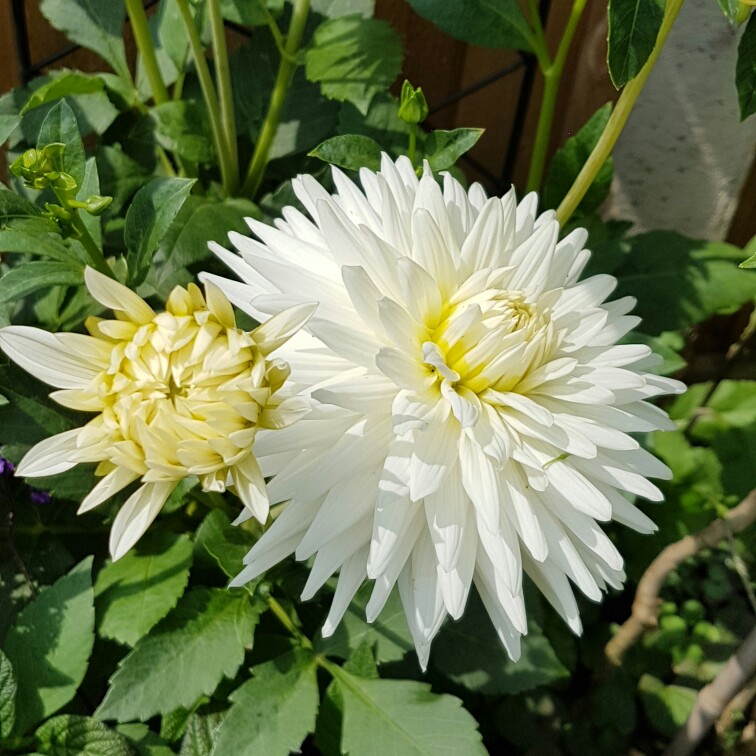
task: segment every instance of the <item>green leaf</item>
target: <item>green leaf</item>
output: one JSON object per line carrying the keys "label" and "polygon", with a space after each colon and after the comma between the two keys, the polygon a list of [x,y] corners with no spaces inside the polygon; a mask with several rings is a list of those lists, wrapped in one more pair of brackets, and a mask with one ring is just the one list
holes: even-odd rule
{"label": "green leaf", "polygon": [[0,227],[18,218],[39,218],[41,214],[41,210],[33,203],[24,197],[0,185]]}
{"label": "green leaf", "polygon": [[361,135],[369,137],[381,146],[382,150],[396,157],[407,152],[408,140],[408,125],[398,117],[398,99],[387,93],[376,95],[371,104],[367,115],[363,115],[351,103],[343,103],[340,108],[337,132],[342,135]]}
{"label": "green leaf", "polygon": [[436,695],[430,692],[430,685],[406,680],[370,680],[354,676],[340,668],[335,679],[343,701],[343,725],[341,747],[342,752],[370,756],[469,756],[486,754],[475,720],[463,707],[460,699],[447,695]]}
{"label": "green leaf", "polygon": [[738,264],[743,258],[742,251],[729,244],[690,239],[670,231],[656,231],[638,235],[619,243],[624,252],[619,258],[619,264],[611,272],[620,280],[615,297],[629,295],[637,297],[638,303],[633,313],[644,319],[639,328],[645,333],[653,335],[687,328],[715,314],[731,313],[753,299],[756,282],[754,273],[739,269]]}
{"label": "green leaf", "polygon": [[752,13],[738,44],[738,52],[736,68],[736,83],[741,121],[756,112],[756,14]]}
{"label": "green leaf", "polygon": [[439,130],[431,132],[426,139],[424,147],[425,158],[434,172],[445,170],[453,166],[462,154],[470,150],[476,143],[482,135],[484,130],[477,128],[459,128],[449,131]]}
{"label": "green leaf", "polygon": [[[34,219],[34,223],[23,226],[19,224],[13,224],[13,229],[5,230],[0,230],[0,252],[17,253],[43,256],[47,256],[70,264],[75,262],[72,250],[58,234],[45,229],[49,229],[48,221],[41,219]],[[28,225],[29,231],[17,230]]]}
{"label": "green leaf", "polygon": [[130,285],[135,286],[143,281],[151,264],[153,254],[156,250],[188,196],[195,182],[193,179],[170,178],[156,178],[137,192],[125,218],[124,238],[128,251],[127,258],[131,277]]}
{"label": "green leaf", "polygon": [[729,21],[735,22],[740,4],[739,0],[717,0],[722,11]]}
{"label": "green leaf", "polygon": [[305,55],[306,75],[310,81],[318,83],[324,96],[333,99],[352,102],[363,114],[367,113],[371,101],[376,94],[387,89],[396,78],[401,70],[403,55],[401,42],[397,34],[389,24],[383,21],[355,16],[348,16],[329,20],[321,24],[315,31],[311,46]]}
{"label": "green leaf", "polygon": [[[543,198],[545,208],[556,208],[570,189],[598,141],[611,115],[612,104],[608,103],[596,111],[586,124],[555,153],[548,170],[544,187]],[[578,207],[578,211],[583,214],[588,214],[598,209],[608,196],[613,174],[613,161],[610,156],[601,167]]]}
{"label": "green leaf", "polygon": [[368,624],[365,619],[365,612],[372,588],[369,584],[360,589],[348,608],[343,619],[332,636],[326,638],[318,637],[316,644],[317,650],[323,653],[345,659],[349,658],[353,652],[364,643],[368,643],[376,649],[376,659],[379,663],[399,660],[414,647],[407,624],[404,611],[397,590],[392,592],[378,618],[372,623]]}
{"label": "green leaf", "polygon": [[375,2],[372,0],[311,0],[311,12],[330,18],[335,18],[348,15],[358,14],[367,18],[373,16]]}
{"label": "green leaf", "polygon": [[222,713],[215,712],[203,715],[194,713],[189,717],[179,753],[179,756],[210,756],[213,751],[214,739],[223,717]]}
{"label": "green leaf", "polygon": [[147,635],[140,639],[132,651],[120,662],[104,700],[97,711],[98,718],[124,721],[149,718],[157,714],[168,713],[180,707],[190,708],[201,695],[211,695],[224,676],[233,678],[242,662],[246,648],[251,645],[261,606],[251,604],[248,594],[219,589],[198,588],[185,594],[174,610]]}
{"label": "green leaf", "polygon": [[608,54],[607,58],[610,76],[616,88],[620,88],[637,76],[653,50],[664,13],[664,0],[609,0],[608,15]]}
{"label": "green leaf", "polygon": [[247,233],[249,229],[244,219],[248,217],[260,218],[260,212],[256,205],[244,198],[231,198],[219,203],[201,197],[189,196],[161,241],[159,250],[154,259],[148,280],[159,292],[167,294],[178,281],[176,276],[186,267],[212,257],[208,244],[209,240],[225,244],[229,231]]}
{"label": "green leaf", "polygon": [[155,134],[159,144],[184,159],[196,163],[207,163],[215,160],[215,150],[210,122],[203,104],[196,100],[180,100],[163,103],[151,109],[150,114],[156,125]]}
{"label": "green leaf", "polygon": [[374,171],[380,170],[381,156],[381,146],[369,137],[358,135],[345,135],[329,138],[307,154],[312,157],[316,157],[328,163],[352,170],[359,170],[362,166]]}
{"label": "green leaf", "polygon": [[173,756],[174,752],[167,743],[151,730],[147,725],[140,723],[119,724],[115,729],[127,738],[134,747],[139,756]]}
{"label": "green leaf", "polygon": [[123,0],[42,0],[39,8],[53,26],[66,34],[69,39],[95,52],[119,74],[128,80],[130,75],[126,58],[123,37],[123,30],[126,13]]}
{"label": "green leaf", "polygon": [[98,619],[98,632],[101,636],[132,646],[175,606],[187,585],[192,558],[193,548],[191,541],[185,536],[179,536],[163,531],[157,531],[118,561],[108,564],[98,573],[95,585],[96,606]]}
{"label": "green leaf", "polygon": [[532,51],[531,32],[516,0],[457,0],[453,2],[438,2],[438,0],[407,0],[413,9],[424,18],[430,21],[452,37],[476,45],[486,47]]}
{"label": "green leaf", "polygon": [[54,713],[71,700],[84,677],[94,642],[94,612],[91,576],[92,557],[87,557],[52,586],[46,589],[20,613],[15,624],[6,637],[4,649],[15,670],[18,683],[15,732],[21,734],[40,721]]}
{"label": "green leaf", "polygon": [[65,100],[61,101],[51,108],[41,125],[37,142],[37,148],[41,149],[48,144],[58,142],[66,145],[63,157],[63,170],[68,173],[80,184],[84,180],[85,166],[85,153],[75,114]]}
{"label": "green leaf", "polygon": [[76,269],[72,264],[47,261],[40,261],[36,262],[27,262],[9,270],[0,280],[0,304],[20,299],[40,289],[58,285],[81,285],[83,281],[83,268]]}
{"label": "green leaf", "polygon": [[108,210],[115,215],[120,213],[123,206],[129,201],[136,191],[146,184],[151,179],[151,173],[143,166],[134,160],[122,150],[120,146],[101,146],[97,148],[96,157],[100,175],[101,191],[104,195],[113,197],[113,202]]}
{"label": "green leaf", "polygon": [[195,541],[195,553],[206,555],[229,577],[235,577],[241,570],[243,566],[243,559],[256,541],[254,536],[246,530],[232,526],[227,515],[220,510],[214,509],[205,518],[197,531]]}
{"label": "green leaf", "polygon": [[560,661],[538,625],[531,620],[528,629],[528,634],[522,638],[522,653],[518,662],[512,662],[508,657],[495,631],[479,598],[471,596],[461,620],[446,623],[434,641],[430,664],[455,682],[472,691],[489,695],[517,694],[568,677],[569,672]]}
{"label": "green leaf", "polygon": [[654,728],[665,736],[670,737],[686,722],[697,697],[697,691],[689,688],[675,685],[664,685],[661,680],[649,674],[644,674],[640,679],[638,685],[639,694],[646,715]]}
{"label": "green leaf", "polygon": [[39,753],[54,756],[133,756],[133,751],[126,737],[107,726],[98,720],[90,717],[66,714],[58,716],[44,723],[35,733],[35,747]]}
{"label": "green leaf", "polygon": [[7,738],[10,734],[13,728],[15,720],[16,697],[17,691],[17,683],[13,668],[10,661],[0,648],[0,740]]}
{"label": "green leaf", "polygon": [[314,731],[319,699],[315,660],[312,653],[303,649],[298,649],[251,669],[252,678],[231,694],[232,706],[218,731],[213,753],[218,755],[231,754],[238,756],[264,754],[268,756],[287,756],[292,752],[297,752],[307,734]]}
{"label": "green leaf", "polygon": [[687,363],[680,353],[685,345],[684,339],[679,333],[671,331],[664,332],[655,337],[631,330],[619,343],[634,344],[645,344],[663,359],[662,363],[647,369],[652,373],[665,376],[674,374],[686,367]]}
{"label": "green leaf", "polygon": [[261,6],[265,5],[269,14],[275,17],[281,14],[284,4],[284,0],[254,0],[250,2],[246,0],[221,0],[221,11],[224,19],[232,22],[249,26],[262,26],[268,24],[268,16]]}
{"label": "green leaf", "polygon": [[[77,200],[85,202],[93,195],[100,195],[100,186],[97,166],[95,158],[91,158],[86,161],[84,176],[76,196]],[[78,212],[83,224],[99,249],[102,250],[102,225],[100,215],[93,215],[83,209]]]}
{"label": "green leaf", "polygon": [[34,91],[21,110],[22,115],[35,108],[58,99],[72,95],[85,94],[104,91],[105,85],[102,78],[75,71],[69,71],[50,80]]}

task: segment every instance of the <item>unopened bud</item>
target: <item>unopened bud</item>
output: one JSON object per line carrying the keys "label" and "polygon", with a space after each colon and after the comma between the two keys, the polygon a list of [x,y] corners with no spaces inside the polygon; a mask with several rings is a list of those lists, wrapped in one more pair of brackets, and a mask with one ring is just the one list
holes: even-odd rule
{"label": "unopened bud", "polygon": [[424,121],[428,114],[428,106],[421,88],[414,88],[408,80],[405,80],[402,88],[398,115],[400,119],[409,124],[415,125]]}

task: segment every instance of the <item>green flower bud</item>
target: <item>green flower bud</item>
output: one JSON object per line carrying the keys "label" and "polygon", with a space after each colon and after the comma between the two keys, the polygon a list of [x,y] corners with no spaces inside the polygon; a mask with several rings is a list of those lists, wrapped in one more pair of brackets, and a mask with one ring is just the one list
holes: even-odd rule
{"label": "green flower bud", "polygon": [[739,2],[736,12],[734,20],[737,25],[742,25],[749,17],[752,10],[753,6],[743,2]]}
{"label": "green flower bud", "polygon": [[408,80],[405,80],[402,87],[398,117],[408,124],[415,125],[424,121],[428,114],[428,106],[421,88],[415,89]]}
{"label": "green flower bud", "polygon": [[85,209],[88,213],[94,216],[98,216],[103,213],[112,202],[113,198],[109,196],[92,195],[87,198]]}

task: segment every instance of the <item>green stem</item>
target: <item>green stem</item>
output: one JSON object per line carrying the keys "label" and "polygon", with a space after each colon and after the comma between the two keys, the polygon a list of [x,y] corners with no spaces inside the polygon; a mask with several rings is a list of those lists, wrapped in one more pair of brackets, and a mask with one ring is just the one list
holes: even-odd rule
{"label": "green stem", "polygon": [[182,17],[188,36],[201,89],[210,121],[214,143],[218,158],[224,192],[228,197],[236,190],[232,182],[233,170],[230,164],[230,158],[223,128],[220,117],[219,104],[205,56],[204,49],[187,0],[175,0]]}
{"label": "green stem", "polygon": [[142,0],[126,0],[126,9],[129,17],[137,48],[141,56],[150,85],[155,104],[159,105],[169,100],[169,94],[161,75]]}
{"label": "green stem", "polygon": [[70,198],[65,192],[61,191],[53,190],[61,206],[67,210],[71,215],[71,224],[78,234],[78,239],[83,245],[89,259],[90,264],[98,271],[112,278],[116,277],[107,263],[102,251],[92,237],[87,229],[80,216],[78,208],[71,205]]}
{"label": "green stem", "polygon": [[625,125],[634,106],[663,47],[684,0],[667,0],[664,17],[652,52],[638,75],[625,86],[618,100],[610,118],[597,144],[556,212],[556,218],[562,226],[568,221],[591,185],[597,174],[610,154]]}
{"label": "green stem", "polygon": [[[259,7],[266,19],[266,22],[272,35],[277,48],[282,57],[290,57],[285,48],[285,41],[278,25],[275,19],[267,6],[265,0],[256,0]],[[292,62],[296,62],[296,57],[292,58]]]}
{"label": "green stem", "polygon": [[220,7],[220,0],[209,0],[209,7],[211,26],[213,54],[215,66],[216,84],[219,93],[221,120],[228,154],[230,175],[228,179],[234,193],[238,189],[239,175],[236,128],[229,60],[224,25]]}
{"label": "green stem", "polygon": [[560,83],[566,60],[577,26],[586,4],[586,0],[574,0],[573,5],[553,62],[542,72],[544,79],[544,90],[527,182],[527,191],[538,191],[541,185],[551,134],[555,107]]}
{"label": "green stem", "polygon": [[545,72],[551,65],[546,39],[537,4],[534,0],[528,0],[528,7],[530,18],[530,26],[531,32],[528,36],[533,52],[537,59],[541,71]]}
{"label": "green stem", "polygon": [[417,124],[409,124],[409,135],[408,156],[413,166],[415,165],[416,150],[417,132]]}
{"label": "green stem", "polygon": [[261,186],[271,146],[276,133],[285,98],[296,68],[296,58],[304,32],[310,6],[310,0],[294,0],[294,6],[285,45],[285,52],[282,56],[268,108],[254,152],[248,168],[242,191],[245,196],[254,197]]}
{"label": "green stem", "polygon": [[280,603],[272,596],[268,596],[267,601],[269,607],[273,613],[281,623],[300,643],[305,648],[312,648],[312,643],[295,625]]}

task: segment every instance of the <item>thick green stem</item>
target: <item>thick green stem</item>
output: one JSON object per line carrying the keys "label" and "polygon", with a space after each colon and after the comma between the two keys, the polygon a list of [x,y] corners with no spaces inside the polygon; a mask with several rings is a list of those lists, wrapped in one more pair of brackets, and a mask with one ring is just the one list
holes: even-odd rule
{"label": "thick green stem", "polygon": [[569,191],[556,211],[556,218],[561,225],[565,224],[570,218],[590,187],[597,174],[612,151],[647,80],[664,45],[684,0],[667,0],[664,17],[652,52],[638,75],[625,86],[618,100],[610,118],[599,140]]}
{"label": "thick green stem", "polygon": [[126,9],[129,17],[137,48],[140,54],[151,89],[155,104],[159,105],[169,100],[169,93],[161,75],[142,0],[126,0]]}
{"label": "thick green stem", "polygon": [[530,26],[531,32],[529,36],[529,40],[533,51],[537,59],[541,71],[544,72],[550,67],[551,63],[549,56],[547,44],[543,28],[537,3],[533,0],[528,0],[527,4],[530,17]]}
{"label": "thick green stem", "polygon": [[281,113],[290,84],[296,68],[296,58],[304,32],[310,6],[310,0],[294,0],[294,6],[285,45],[285,54],[282,55],[268,109],[247,173],[242,192],[247,196],[254,197],[261,186],[271,146],[277,130]]}
{"label": "thick green stem", "polygon": [[231,174],[229,180],[235,191],[238,187],[239,175],[236,127],[229,62],[224,25],[220,7],[220,0],[209,0],[213,53],[216,77],[216,85],[219,93],[221,120],[229,159],[229,170]]}
{"label": "thick green stem", "polygon": [[527,182],[527,191],[538,191],[541,185],[551,134],[555,107],[560,83],[566,60],[577,26],[586,4],[586,0],[574,0],[573,5],[553,62],[545,69],[541,69],[544,77],[544,90]]}
{"label": "thick green stem", "polygon": [[223,127],[221,120],[218,100],[207,63],[203,46],[187,0],[175,0],[181,14],[188,36],[203,97],[210,121],[215,148],[218,158],[224,192],[227,196],[233,194],[236,190],[232,178],[236,170],[231,168],[230,157]]}
{"label": "thick green stem", "polygon": [[415,165],[416,152],[417,132],[417,124],[409,124],[409,135],[408,156],[412,164]]}

